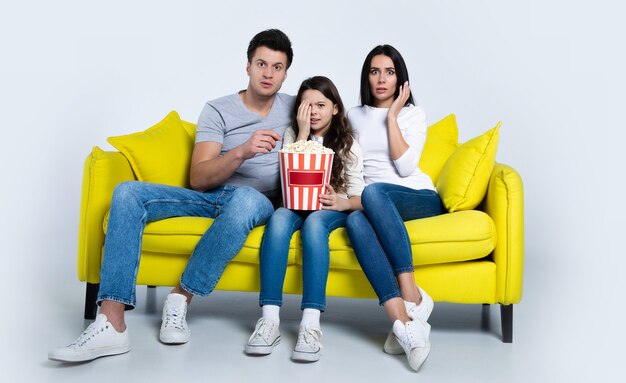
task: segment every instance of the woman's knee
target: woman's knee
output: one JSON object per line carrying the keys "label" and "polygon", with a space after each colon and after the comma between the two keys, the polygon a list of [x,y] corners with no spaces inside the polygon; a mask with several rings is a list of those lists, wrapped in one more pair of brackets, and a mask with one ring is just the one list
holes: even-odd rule
{"label": "woman's knee", "polygon": [[367,186],[363,191],[361,197],[361,201],[364,208],[366,208],[372,204],[380,200],[381,197],[385,196],[386,188],[386,183],[374,183]]}

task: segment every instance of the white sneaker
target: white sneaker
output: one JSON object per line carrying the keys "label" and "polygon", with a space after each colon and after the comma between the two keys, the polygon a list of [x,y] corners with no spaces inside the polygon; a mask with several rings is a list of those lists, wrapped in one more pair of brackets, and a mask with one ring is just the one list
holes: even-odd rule
{"label": "white sneaker", "polygon": [[160,330],[160,334],[159,338],[162,343],[169,344],[182,344],[188,342],[190,338],[190,330],[186,322],[187,302],[185,295],[174,293],[168,295],[163,307],[162,320],[162,324]]}
{"label": "white sneaker", "polygon": [[405,302],[406,305],[408,303],[407,313],[412,320],[420,319],[425,322],[427,322],[432,312],[434,306],[434,302],[432,298],[420,287],[416,286],[421,295],[422,299],[419,306],[412,302]]}
{"label": "white sneaker", "polygon": [[396,339],[403,349],[408,358],[409,364],[414,371],[418,371],[428,356],[430,351],[429,335],[430,333],[430,325],[420,319],[416,319],[405,324],[398,320],[394,321],[393,329]]}
{"label": "white sneaker", "polygon": [[[422,298],[422,300],[418,306],[412,302],[404,301],[404,302],[408,316],[413,320],[420,319],[425,322],[427,322],[432,312],[434,305],[434,301],[420,286],[416,286]],[[390,331],[386,340],[383,348],[386,353],[394,355],[402,354],[404,351],[396,339],[392,331]]]}
{"label": "white sneaker", "polygon": [[301,327],[299,331],[297,343],[292,354],[292,359],[296,361],[313,362],[320,360],[322,346],[321,342],[322,332],[319,328],[312,327],[308,325],[303,328]]}
{"label": "white sneaker", "polygon": [[107,317],[103,314],[99,314],[96,318],[78,338],[75,342],[65,347],[48,352],[48,359],[53,360],[67,362],[79,362],[92,360],[104,356],[115,355],[128,352],[130,348],[128,329],[121,333],[115,330],[111,323],[107,321]]}
{"label": "white sneaker", "polygon": [[280,343],[281,339],[279,331],[279,325],[274,321],[264,318],[260,318],[257,322],[254,331],[250,337],[245,348],[245,353],[252,355],[267,355],[271,353],[273,348]]}

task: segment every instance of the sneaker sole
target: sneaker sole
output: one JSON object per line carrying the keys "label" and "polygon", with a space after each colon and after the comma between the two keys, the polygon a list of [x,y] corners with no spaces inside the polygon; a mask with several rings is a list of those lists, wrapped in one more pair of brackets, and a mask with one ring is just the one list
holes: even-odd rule
{"label": "sneaker sole", "polygon": [[384,344],[384,345],[383,349],[385,353],[392,355],[399,355],[404,354],[404,350],[403,350],[401,345],[397,341],[393,332],[390,332]]}
{"label": "sneaker sole", "polygon": [[78,354],[62,354],[48,353],[48,359],[50,360],[64,362],[81,362],[90,361],[101,357],[117,355],[126,353],[130,351],[130,345],[124,345],[120,346],[116,346],[98,349]]}
{"label": "sneaker sole", "polygon": [[161,343],[174,345],[187,343],[190,339],[190,334],[186,335],[187,336],[171,335],[164,335],[160,334],[159,339]]}
{"label": "sneaker sole", "polygon": [[280,344],[281,338],[279,335],[272,345],[266,346],[256,346],[247,344],[245,348],[245,350],[246,354],[253,355],[267,355],[272,353],[274,347]]}
{"label": "sneaker sole", "polygon": [[292,359],[295,361],[306,362],[315,362],[319,360],[320,358],[320,351],[314,353],[306,352],[293,351],[292,355]]}

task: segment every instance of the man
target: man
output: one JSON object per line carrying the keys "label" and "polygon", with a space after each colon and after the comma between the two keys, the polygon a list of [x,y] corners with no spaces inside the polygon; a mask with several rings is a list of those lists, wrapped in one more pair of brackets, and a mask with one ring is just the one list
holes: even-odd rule
{"label": "man", "polygon": [[208,102],[198,120],[196,142],[191,160],[190,183],[193,190],[169,186],[132,181],[118,185],[113,195],[104,252],[99,293],[100,314],[75,342],[65,347],[49,352],[49,359],[70,362],[87,361],[103,356],[120,354],[130,351],[128,332],[124,319],[124,309],[135,305],[136,276],[141,250],[141,237],[146,223],[176,216],[198,216],[215,218],[214,223],[199,241],[181,277],[179,285],[173,288],[165,301],[160,336],[161,342],[171,344],[187,343],[191,335],[186,322],[187,306],[194,295],[206,296],[212,292],[229,261],[239,252],[252,228],[265,223],[273,213],[275,200],[280,196],[278,160],[276,145],[289,125],[294,98],[278,92],[287,76],[287,71],[292,62],[293,54],[289,38],[279,30],[271,29],[258,33],[250,42],[247,53],[247,72],[250,79],[246,90]]}

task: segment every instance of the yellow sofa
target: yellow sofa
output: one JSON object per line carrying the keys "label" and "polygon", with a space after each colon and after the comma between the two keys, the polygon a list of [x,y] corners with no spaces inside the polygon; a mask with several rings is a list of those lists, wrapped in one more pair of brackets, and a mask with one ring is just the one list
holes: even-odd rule
{"label": "yellow sofa", "polygon": [[[437,301],[467,304],[501,304],[502,342],[512,342],[512,305],[520,302],[522,293],[524,241],[523,186],[519,174],[510,166],[491,162],[478,207],[453,212],[430,218],[406,222],[414,256],[415,280]],[[95,302],[99,284],[107,215],[113,190],[120,182],[137,179],[136,163],[129,156],[117,151],[105,151],[95,146],[85,162],[83,175],[79,230],[78,263],[78,279],[86,283],[85,318],[94,318],[97,310]],[[201,235],[212,225],[212,219],[193,217],[177,217],[147,224],[145,229],[137,285],[172,286],[177,284],[188,259]],[[330,234],[330,268],[327,289],[328,296],[363,298],[375,298],[374,293],[362,271],[351,248],[345,229],[341,227]],[[445,171],[446,164],[452,156],[466,146],[457,144],[457,125],[453,114],[429,127],[420,167],[430,175],[439,187],[443,187],[442,172],[454,175],[454,171]],[[216,289],[227,290],[255,292],[259,290],[259,250],[264,227],[257,227],[250,234],[240,253],[229,263]],[[301,247],[299,231],[292,238],[284,289],[285,293],[300,294],[302,290],[301,277]],[[189,145],[193,146],[194,124],[182,121],[182,125],[190,137]]]}

